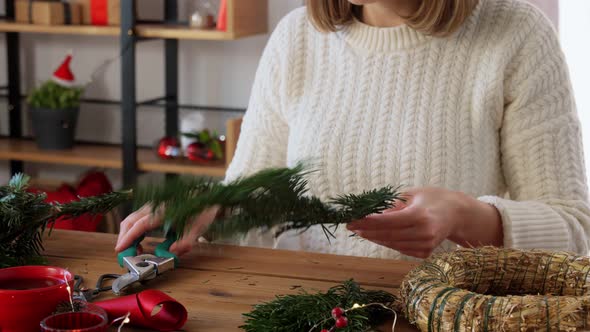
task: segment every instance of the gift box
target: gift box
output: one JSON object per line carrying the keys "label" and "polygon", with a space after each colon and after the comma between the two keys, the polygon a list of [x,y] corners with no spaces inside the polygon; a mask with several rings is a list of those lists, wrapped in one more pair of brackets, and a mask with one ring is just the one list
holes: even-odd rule
{"label": "gift box", "polygon": [[82,23],[82,8],[79,4],[59,1],[42,1],[20,0],[15,0],[15,21],[23,23],[29,23],[45,25],[57,25],[70,24],[77,25]]}
{"label": "gift box", "polygon": [[121,4],[120,0],[70,0],[70,1],[79,5],[82,7],[82,20],[84,24],[103,26],[108,25],[120,25],[121,8]]}
{"label": "gift box", "polygon": [[81,8],[81,16],[82,24],[87,25],[93,24],[92,23],[90,12],[90,0],[70,0],[70,3],[74,3],[80,6]]}

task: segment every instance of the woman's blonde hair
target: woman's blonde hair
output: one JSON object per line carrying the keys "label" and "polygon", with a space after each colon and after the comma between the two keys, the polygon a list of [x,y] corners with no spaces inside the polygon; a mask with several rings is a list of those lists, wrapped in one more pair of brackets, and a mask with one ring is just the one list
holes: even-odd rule
{"label": "woman's blonde hair", "polygon": [[[437,36],[446,36],[457,30],[465,21],[469,16],[477,4],[479,0],[421,0],[418,9],[413,13],[405,17],[406,23],[409,27],[428,35]],[[312,22],[320,31],[329,32],[336,31],[341,27],[352,23],[355,16],[358,18],[362,7],[352,4],[347,0],[307,0],[307,8]]]}

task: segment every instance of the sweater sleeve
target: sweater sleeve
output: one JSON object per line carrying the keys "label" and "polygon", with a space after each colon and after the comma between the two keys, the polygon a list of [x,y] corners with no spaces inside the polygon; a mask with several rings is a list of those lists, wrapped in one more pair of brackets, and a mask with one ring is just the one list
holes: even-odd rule
{"label": "sweater sleeve", "polygon": [[288,127],[283,116],[284,112],[284,63],[287,59],[286,52],[288,48],[289,38],[288,34],[289,26],[288,19],[284,18],[273,32],[262,55],[256,74],[247,111],[244,115],[236,151],[227,171],[225,181],[232,181],[239,177],[249,175],[265,168],[274,167],[284,167],[286,162]]}
{"label": "sweater sleeve", "polygon": [[587,255],[589,248],[590,218],[580,124],[577,115],[567,68],[556,34],[549,22],[543,17],[538,16],[507,66],[504,85],[505,105],[500,134],[503,171],[510,199],[487,195],[478,199],[493,205],[499,210],[503,223],[505,246],[525,249],[540,248],[552,250],[565,250]]}
{"label": "sweater sleeve", "polygon": [[[284,117],[285,105],[285,78],[290,40],[289,32],[294,13],[282,19],[273,32],[263,52],[255,77],[248,108],[243,118],[240,134],[235,154],[227,170],[224,182],[229,182],[241,177],[250,175],[265,168],[286,166],[286,159],[289,129]],[[242,238],[217,239],[216,242],[246,246],[267,247],[273,247],[276,241],[272,232],[263,232],[252,230]]]}

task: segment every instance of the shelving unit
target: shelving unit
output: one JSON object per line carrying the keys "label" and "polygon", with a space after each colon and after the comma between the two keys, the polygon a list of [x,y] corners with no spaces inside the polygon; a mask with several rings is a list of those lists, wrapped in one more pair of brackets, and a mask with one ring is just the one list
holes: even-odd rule
{"label": "shelving unit", "polygon": [[[151,149],[137,148],[137,133],[136,110],[138,106],[147,104],[162,107],[165,111],[165,132],[167,136],[177,136],[179,123],[178,111],[179,107],[178,94],[178,40],[213,40],[226,41],[268,32],[266,19],[268,11],[268,0],[228,0],[227,15],[227,31],[207,30],[197,30],[178,24],[178,0],[163,0],[164,20],[157,24],[143,24],[135,15],[137,1],[121,1],[121,26],[88,26],[76,25],[50,26],[16,23],[11,20],[15,17],[13,0],[5,0],[6,15],[0,21],[0,32],[6,32],[8,80],[7,90],[9,117],[9,138],[0,139],[0,160],[10,160],[12,173],[21,172],[23,168],[23,162],[33,162],[122,169],[124,186],[129,187],[135,185],[139,172],[153,172],[176,173],[222,177],[233,154],[239,133],[240,120],[230,120],[227,125],[226,162],[204,165],[198,165],[188,161],[160,160]],[[33,142],[22,138],[20,71],[19,36],[22,33],[60,34],[119,37],[121,59],[121,100],[122,142],[120,146],[112,146],[101,144],[79,144],[71,151],[40,151]],[[163,96],[154,98],[151,102],[138,103],[136,96],[136,44],[142,40],[164,39],[165,67],[165,90]],[[213,110],[236,112],[235,108],[212,107]],[[208,109],[201,106],[181,105],[196,110]]]}
{"label": "shelving unit", "polygon": [[[0,160],[15,160],[40,163],[70,165],[118,169],[122,169],[121,147],[112,145],[84,144],[78,144],[72,150],[54,151],[39,150],[34,141],[22,139],[0,139]],[[205,165],[196,165],[188,160],[177,161],[161,160],[151,149],[143,148],[137,148],[138,170],[148,172],[175,173],[221,177],[225,174],[226,165],[222,162],[217,162]]]}

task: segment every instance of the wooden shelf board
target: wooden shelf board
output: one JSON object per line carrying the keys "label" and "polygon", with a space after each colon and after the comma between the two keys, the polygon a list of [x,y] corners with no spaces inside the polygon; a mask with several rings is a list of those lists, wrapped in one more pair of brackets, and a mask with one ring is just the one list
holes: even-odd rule
{"label": "wooden shelf board", "polygon": [[182,26],[151,24],[139,24],[136,28],[137,36],[148,38],[180,39],[205,40],[230,40],[235,39],[234,33],[230,32],[219,31],[214,29],[207,30],[190,28],[186,26]]}
{"label": "wooden shelf board", "polygon": [[102,26],[80,25],[43,25],[9,22],[4,20],[0,20],[0,32],[11,32],[34,33],[57,34],[91,35],[104,36],[118,36],[120,33],[120,28],[117,26]]}
{"label": "wooden shelf board", "polygon": [[188,160],[164,160],[159,158],[153,150],[149,149],[138,149],[138,166],[139,170],[149,172],[174,173],[182,174],[201,175],[217,177],[223,177],[225,174],[225,164],[222,162],[209,165],[198,165]]}
{"label": "wooden shelf board", "polygon": [[[136,32],[139,37],[150,38],[176,39],[197,40],[232,40],[248,36],[260,33],[253,31],[227,32],[215,30],[201,30],[183,26],[148,24],[139,24],[136,28]],[[121,29],[117,26],[66,25],[41,25],[10,22],[4,20],[0,20],[0,32],[40,33],[45,34],[60,34],[83,35],[108,36],[118,36]]]}
{"label": "wooden shelf board", "polygon": [[[0,160],[18,160],[32,162],[93,167],[122,169],[121,152],[120,146],[109,146],[80,144],[75,146],[72,150],[58,151],[49,151],[39,150],[34,142],[29,140],[9,139],[0,139]],[[138,149],[138,167],[140,171],[184,174],[208,176],[223,177],[225,173],[225,165],[221,163],[204,166],[195,164],[189,161],[163,160],[159,159],[151,149]]]}

